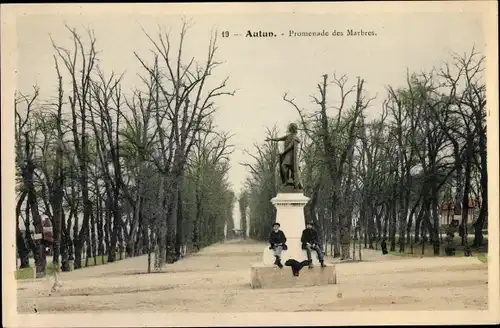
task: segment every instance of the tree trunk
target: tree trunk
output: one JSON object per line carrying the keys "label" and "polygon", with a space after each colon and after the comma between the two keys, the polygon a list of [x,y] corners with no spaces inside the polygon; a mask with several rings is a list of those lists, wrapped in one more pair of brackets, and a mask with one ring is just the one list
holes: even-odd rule
{"label": "tree trunk", "polygon": [[79,222],[78,213],[74,212],[75,217],[75,221],[73,227],[73,237],[74,259],[74,269],[80,269],[82,266],[81,262],[82,260],[82,252],[83,242],[81,237],[79,233],[78,232],[79,226]]}
{"label": "tree trunk", "polygon": [[147,272],[151,274],[151,265],[152,255],[151,257],[152,251],[152,241],[155,239],[151,237],[152,233],[150,230],[150,222],[151,218],[149,216],[145,218],[144,231],[145,229],[146,239],[146,243],[148,258],[147,257],[148,265]]}
{"label": "tree trunk", "polygon": [[178,177],[176,177],[174,182],[169,193],[168,207],[167,214],[167,225],[166,248],[166,263],[170,264],[175,262],[175,246],[177,230],[177,221],[178,189],[178,185],[179,181],[177,181]]}
{"label": "tree trunk", "polygon": [[397,215],[396,202],[397,204],[396,197],[396,189],[394,189],[391,199],[390,211],[388,211],[388,215],[390,218],[390,251],[395,251],[396,247],[396,243],[397,221]]}
{"label": "tree trunk", "polygon": [[97,265],[97,243],[95,215],[97,213],[92,213],[91,218],[91,246],[92,256],[94,259],[94,265]]}
{"label": "tree trunk", "polygon": [[304,215],[306,219],[306,221],[309,221],[316,222],[316,208],[318,200],[318,192],[320,185],[318,184],[317,186],[313,186],[311,194],[310,200],[306,205],[304,208]]}
{"label": "tree trunk", "polygon": [[426,206],[425,203],[426,202],[425,197],[425,195],[423,201],[420,207],[419,212],[416,219],[414,233],[414,243],[419,243],[421,240],[421,238],[423,230],[423,220],[425,213]]}
{"label": "tree trunk", "polygon": [[59,270],[59,261],[61,252],[62,238],[62,231],[65,219],[64,216],[63,204],[64,192],[64,182],[63,159],[64,154],[63,143],[64,135],[62,129],[62,105],[63,101],[62,78],[59,73],[59,69],[57,69],[59,84],[59,97],[57,119],[57,131],[58,131],[55,167],[56,167],[56,174],[54,184],[54,189],[52,193],[53,197],[52,203],[54,216],[53,219],[53,233],[54,237],[53,252],[53,263],[57,270]]}
{"label": "tree trunk", "polygon": [[113,214],[113,226],[111,231],[110,242],[110,247],[108,251],[108,262],[112,263],[117,260],[117,251],[118,253],[120,248],[121,244],[117,246],[120,238],[122,227],[122,223],[121,212],[119,208],[119,202],[117,198],[116,199],[116,190],[113,196],[112,201],[113,204],[111,209]]}
{"label": "tree trunk", "polygon": [[333,251],[330,253],[333,253],[333,258],[337,258],[341,257],[340,244],[340,240],[339,242],[340,237],[339,226],[338,218],[332,216],[332,228],[331,232],[332,238],[331,237],[333,247]]}
{"label": "tree trunk", "polygon": [[63,199],[63,194],[62,188],[56,187],[57,192],[53,194],[55,199],[54,202],[53,237],[54,241],[53,246],[53,264],[57,267],[59,267],[59,261],[61,252],[62,236],[62,226],[65,219],[63,215],[62,203]]}
{"label": "tree trunk", "polygon": [[345,213],[347,212],[345,204],[344,197],[338,197],[337,192],[340,188],[340,182],[334,188],[333,198],[335,207],[333,207],[338,214],[338,224],[337,228],[338,234],[337,241],[340,246],[341,260],[346,260],[351,258],[349,250],[350,246],[349,224],[349,220],[345,217]]}
{"label": "tree trunk", "polygon": [[347,260],[351,259],[350,252],[350,241],[349,228],[347,225],[347,221],[348,221],[343,214],[339,215],[340,236],[341,260]]}
{"label": "tree trunk", "polygon": [[[389,220],[389,214],[390,208],[388,204],[387,203],[384,207],[383,211],[385,211],[383,219],[383,232],[382,239],[387,239]],[[382,216],[382,213],[381,214]]]}
{"label": "tree trunk", "polygon": [[440,251],[440,237],[439,239],[440,234],[439,219],[438,212],[439,206],[438,199],[439,201],[438,190],[436,184],[436,183],[433,184],[432,193],[432,206],[433,228],[433,252],[435,256],[439,255]]}
{"label": "tree trunk", "polygon": [[177,229],[175,239],[175,261],[179,260],[181,256],[181,248],[184,244],[183,227],[183,218],[182,197],[183,197],[182,193],[183,183],[183,174],[181,174],[180,179],[179,186],[177,194]]}
{"label": "tree trunk", "polygon": [[[362,261],[362,256],[361,241],[361,236],[360,236],[360,240],[358,244],[359,248],[358,246],[358,253],[359,261]],[[359,232],[360,235],[361,233],[362,229],[360,229]],[[367,239],[365,238],[364,238],[365,240]]]}
{"label": "tree trunk", "polygon": [[[23,236],[21,231],[19,227],[19,219],[21,211],[21,207],[27,195],[27,191],[23,191],[17,203],[16,208],[16,244],[18,256],[20,260],[20,269],[29,267],[29,250],[26,244]],[[16,262],[16,268],[17,266],[17,260]]]}
{"label": "tree trunk", "polygon": [[157,246],[155,249],[155,268],[158,270],[164,266],[166,258],[167,229],[167,197],[166,193],[167,189],[167,179],[168,178],[164,177],[162,183],[162,187],[159,194],[159,199],[161,202],[161,211],[158,220]]}
{"label": "tree trunk", "polygon": [[103,257],[103,264],[104,262],[104,231],[103,220],[104,222],[102,207],[102,197],[99,195],[97,195],[96,208],[96,212],[97,218],[96,216],[97,232],[97,255]]}
{"label": "tree trunk", "polygon": [[72,243],[71,237],[69,231],[71,223],[71,217],[68,218],[68,223],[65,218],[64,209],[61,224],[61,271],[66,272],[71,270],[69,262],[69,258],[70,250]]}
{"label": "tree trunk", "polygon": [[474,234],[475,236],[473,244],[475,246],[481,246],[483,242],[483,237],[482,230],[484,226],[487,221],[488,213],[488,178],[487,165],[486,142],[486,136],[483,130],[479,135],[479,150],[481,162],[480,161],[480,166],[481,200],[481,206],[478,218],[474,225]]}
{"label": "tree trunk", "polygon": [[[375,213],[376,217],[375,216],[376,221],[377,231],[377,240],[376,247],[378,247],[378,241],[379,243],[382,238],[382,235],[383,231],[386,231],[386,227],[382,225],[382,209],[379,210],[375,209]],[[385,234],[384,232],[384,236],[385,238]]]}
{"label": "tree trunk", "polygon": [[[25,188],[28,192],[27,199],[31,213],[36,234],[43,234],[43,230],[42,219],[39,212],[33,177],[34,177],[34,164],[28,159],[26,164],[23,168],[23,180]],[[36,270],[36,277],[39,278],[44,277],[46,273],[46,254],[42,239],[34,239],[34,245],[35,249],[34,253]],[[26,136],[27,149],[29,150],[30,144],[28,136]]]}
{"label": "tree trunk", "polygon": [[[360,228],[364,231],[363,238],[364,247],[365,249],[368,247],[367,232],[366,234],[367,227],[366,222],[367,224],[366,215],[366,201],[365,196],[360,207],[359,216]],[[361,239],[361,232],[359,232],[359,235]]]}
{"label": "tree trunk", "polygon": [[199,186],[199,182],[197,180],[197,186],[195,194],[195,200],[196,206],[194,223],[193,224],[193,228],[192,243],[194,251],[196,252],[201,248],[200,245],[200,228],[202,206],[201,197],[201,191]]}
{"label": "tree trunk", "polygon": [[[408,219],[408,224],[406,229],[407,243],[407,244],[411,244],[411,229],[413,225],[413,219],[415,215],[416,210],[419,205],[419,201],[417,200],[413,206],[410,212]],[[417,230],[418,230],[416,226],[415,228]]]}
{"label": "tree trunk", "polygon": [[106,248],[106,252],[108,255],[108,262],[110,261],[110,257],[112,252],[114,252],[114,248],[113,251],[111,246],[112,216],[112,208],[111,201],[109,193],[108,192],[105,201],[105,216],[104,237]]}
{"label": "tree trunk", "polygon": [[[432,232],[431,213],[431,200],[427,199],[425,203],[425,210],[423,219],[422,232],[422,238],[424,242],[432,242]],[[426,197],[430,198],[429,196]]]}
{"label": "tree trunk", "polygon": [[374,249],[374,245],[373,244],[375,240],[376,236],[376,229],[374,217],[374,211],[371,204],[371,200],[370,199],[370,203],[368,206],[368,217],[367,215],[368,221],[368,229],[369,249]]}
{"label": "tree trunk", "polygon": [[424,215],[422,222],[422,229],[421,236],[422,240],[421,242],[422,246],[421,253],[423,255],[425,254],[426,236],[427,221],[425,217],[427,214]]}
{"label": "tree trunk", "polygon": [[74,252],[74,269],[80,269],[82,266],[82,255],[83,247],[80,237],[75,237],[73,238]]}
{"label": "tree trunk", "polygon": [[16,227],[16,242],[17,250],[20,261],[20,265],[19,267],[20,269],[29,267],[30,266],[29,261],[29,249],[27,248],[23,238],[22,233],[19,227],[17,225]]}
{"label": "tree trunk", "polygon": [[135,204],[133,216],[130,230],[131,232],[128,240],[127,241],[127,253],[129,257],[134,255],[135,251],[136,233],[141,230],[138,230],[138,226],[140,222],[140,213],[142,209],[144,188],[144,184],[142,180],[137,182],[138,186],[137,199]]}
{"label": "tree trunk", "polygon": [[89,265],[89,261],[92,256],[92,245],[90,235],[90,229],[88,229],[85,238],[86,255],[85,260],[85,266],[88,267]]}
{"label": "tree trunk", "polygon": [[482,245],[483,243],[483,234],[482,230],[485,222],[485,218],[487,217],[487,207],[483,205],[480,210],[479,216],[477,220],[474,225],[474,238],[473,245],[474,247],[478,247]]}
{"label": "tree trunk", "polygon": [[473,136],[469,134],[467,141],[467,146],[465,152],[465,179],[463,187],[462,209],[462,213],[461,228],[463,232],[461,240],[462,246],[467,245],[467,228],[469,209],[469,198],[471,183],[472,156],[474,156],[473,151]]}
{"label": "tree trunk", "polygon": [[[87,252],[86,256],[87,258],[91,255],[89,251],[91,246],[90,243],[90,233],[89,228],[90,224],[90,220],[92,213],[92,204],[89,198],[89,187],[88,180],[89,182],[88,174],[86,142],[86,136],[84,133],[82,136],[82,154],[80,158],[80,178],[81,194],[83,205],[83,212],[82,225],[78,235],[79,242],[78,243],[80,253],[85,242],[87,246]],[[75,263],[75,268],[81,268],[81,256],[76,256]],[[85,116],[82,116],[82,122],[85,118]],[[82,123],[82,129],[86,126]],[[78,253],[75,249],[75,255]]]}
{"label": "tree trunk", "polygon": [[124,238],[126,229],[125,222],[122,221],[124,220],[120,220],[119,224],[118,235],[118,244],[119,260],[122,260],[125,252],[124,246]]}
{"label": "tree trunk", "polygon": [[325,245],[323,249],[326,256],[327,249],[326,244],[327,246],[328,240],[326,232],[328,231],[328,227],[326,227],[325,213],[323,210],[319,210],[318,213],[318,220],[320,224],[320,230],[318,234],[319,234],[320,242],[321,245]]}
{"label": "tree trunk", "polygon": [[139,213],[139,222],[137,236],[135,244],[135,249],[131,256],[130,256],[127,251],[127,257],[134,256],[139,256],[144,254],[145,240],[144,231],[144,227],[143,219],[141,213]]}
{"label": "tree trunk", "polygon": [[400,233],[399,240],[399,245],[400,247],[399,252],[404,253],[405,250],[406,236],[405,234],[408,232],[408,237],[410,233],[407,228],[411,226],[411,222],[408,221],[412,218],[408,218],[409,206],[410,206],[411,184],[411,173],[409,169],[405,170],[406,177],[406,181],[401,178],[402,188],[402,192],[400,196],[399,207],[400,222],[400,226],[399,233]]}

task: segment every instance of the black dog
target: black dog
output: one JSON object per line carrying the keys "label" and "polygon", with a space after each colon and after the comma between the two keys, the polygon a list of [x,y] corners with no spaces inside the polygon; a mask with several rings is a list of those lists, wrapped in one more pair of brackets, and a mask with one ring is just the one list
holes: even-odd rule
{"label": "black dog", "polygon": [[309,260],[305,260],[301,262],[299,262],[294,259],[290,259],[285,262],[286,267],[287,266],[290,266],[292,269],[293,276],[299,276],[299,272],[304,266],[308,266],[310,264]]}

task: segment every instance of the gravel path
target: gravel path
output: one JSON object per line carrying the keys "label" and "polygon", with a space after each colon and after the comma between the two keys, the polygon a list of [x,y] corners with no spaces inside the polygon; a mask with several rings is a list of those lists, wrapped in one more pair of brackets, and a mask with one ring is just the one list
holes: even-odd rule
{"label": "gravel path", "polygon": [[265,244],[248,242],[231,242],[213,245],[172,265],[168,265],[161,273],[147,274],[147,256],[126,259],[118,262],[60,274],[61,287],[55,292],[50,293],[54,278],[18,282],[18,312],[31,313],[36,309],[40,313],[48,313],[96,311],[225,312],[253,312],[284,311],[284,300],[286,300],[287,311],[402,310],[487,310],[487,265],[474,258],[410,258],[395,256],[381,256],[380,251],[363,250],[363,262],[337,263],[338,285],[302,288],[272,289],[250,289],[250,266],[253,261],[259,263]]}

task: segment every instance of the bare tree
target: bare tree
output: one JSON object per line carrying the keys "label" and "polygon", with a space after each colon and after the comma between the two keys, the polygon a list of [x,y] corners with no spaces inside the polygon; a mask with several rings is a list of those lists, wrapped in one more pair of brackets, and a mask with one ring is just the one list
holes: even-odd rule
{"label": "bare tree", "polygon": [[[364,80],[359,77],[356,85],[348,87],[348,80],[346,76],[338,77],[334,74],[333,83],[340,92],[340,98],[339,105],[334,107],[338,112],[332,119],[328,113],[328,100],[327,96],[328,84],[328,75],[324,74],[322,82],[317,85],[319,97],[313,96],[314,104],[319,107],[310,117],[306,117],[301,109],[286,95],[282,98],[294,107],[300,115],[303,127],[313,141],[320,144],[324,152],[325,161],[332,184],[332,201],[335,205],[331,214],[333,220],[338,220],[338,225],[342,247],[342,258],[349,259],[350,232],[351,218],[349,217],[350,207],[345,198],[339,196],[342,191],[342,178],[349,166],[355,143],[358,137],[359,123],[363,110],[368,106],[372,99],[367,99],[363,93]],[[320,128],[319,132],[315,136],[309,126],[311,120],[318,121]],[[352,108],[347,104],[348,98],[352,92],[356,96]],[[352,172],[347,172],[345,188],[349,191],[351,180],[349,176]]]}
{"label": "bare tree", "polygon": [[[158,135],[163,155],[162,164],[166,192],[163,201],[165,205],[161,221],[167,224],[162,223],[160,229],[160,250],[162,259],[164,252],[166,262],[171,263],[176,260],[175,251],[175,246],[178,224],[177,214],[178,196],[187,159],[195,140],[195,136],[203,126],[203,122],[215,112],[214,100],[218,97],[224,95],[232,95],[233,93],[225,90],[227,79],[215,87],[209,89],[206,85],[215,68],[222,64],[214,59],[217,49],[215,36],[211,37],[208,47],[207,59],[203,66],[196,64],[194,57],[185,65],[183,61],[183,54],[184,40],[189,28],[188,22],[182,24],[176,56],[172,57],[172,46],[170,34],[159,34],[157,42],[145,32],[154,49],[154,65],[149,65],[136,53],[137,59],[155,80],[157,86],[156,105],[157,118],[163,113],[168,123],[165,128],[161,128]],[[162,125],[163,119],[157,119],[157,124]],[[170,138],[166,138],[166,131],[169,131]],[[160,258],[160,265],[165,261]]]}
{"label": "bare tree", "polygon": [[[75,268],[81,268],[82,249],[85,242],[89,242],[87,239],[90,220],[93,211],[91,202],[89,197],[88,146],[88,116],[90,108],[89,103],[89,99],[92,90],[91,75],[95,67],[97,52],[95,48],[96,39],[92,31],[87,31],[90,45],[88,51],[85,47],[82,39],[75,29],[67,27],[73,39],[73,46],[72,51],[66,49],[58,46],[53,42],[53,46],[57,53],[59,58],[64,64],[71,79],[71,91],[68,97],[72,115],[72,125],[71,129],[73,136],[73,141],[77,162],[77,169],[83,206],[83,221],[78,234],[74,236],[75,256],[75,260],[74,264]],[[75,226],[78,226],[78,215],[75,218]]]}
{"label": "bare tree", "polygon": [[[35,86],[32,95],[19,94],[16,98],[15,107],[15,114],[17,118],[16,126],[17,128],[16,134],[19,142],[17,150],[18,162],[20,164],[23,187],[27,195],[27,202],[26,211],[27,217],[30,213],[33,220],[34,232],[37,236],[33,240],[29,240],[35,258],[36,276],[41,277],[45,276],[46,270],[46,258],[45,247],[43,237],[43,231],[42,218],[40,214],[37,193],[35,189],[35,171],[36,167],[35,160],[35,145],[37,138],[37,130],[33,123],[32,118],[35,114],[39,92],[39,88]],[[25,107],[25,115],[23,119],[18,108],[22,103]]]}

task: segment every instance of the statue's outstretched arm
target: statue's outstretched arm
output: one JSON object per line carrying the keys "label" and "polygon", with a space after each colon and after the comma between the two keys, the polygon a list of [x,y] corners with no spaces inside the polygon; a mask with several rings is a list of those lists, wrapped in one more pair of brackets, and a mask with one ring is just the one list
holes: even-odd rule
{"label": "statue's outstretched arm", "polygon": [[266,138],[266,141],[282,141],[286,140],[287,136],[282,136],[284,137],[272,138]]}

